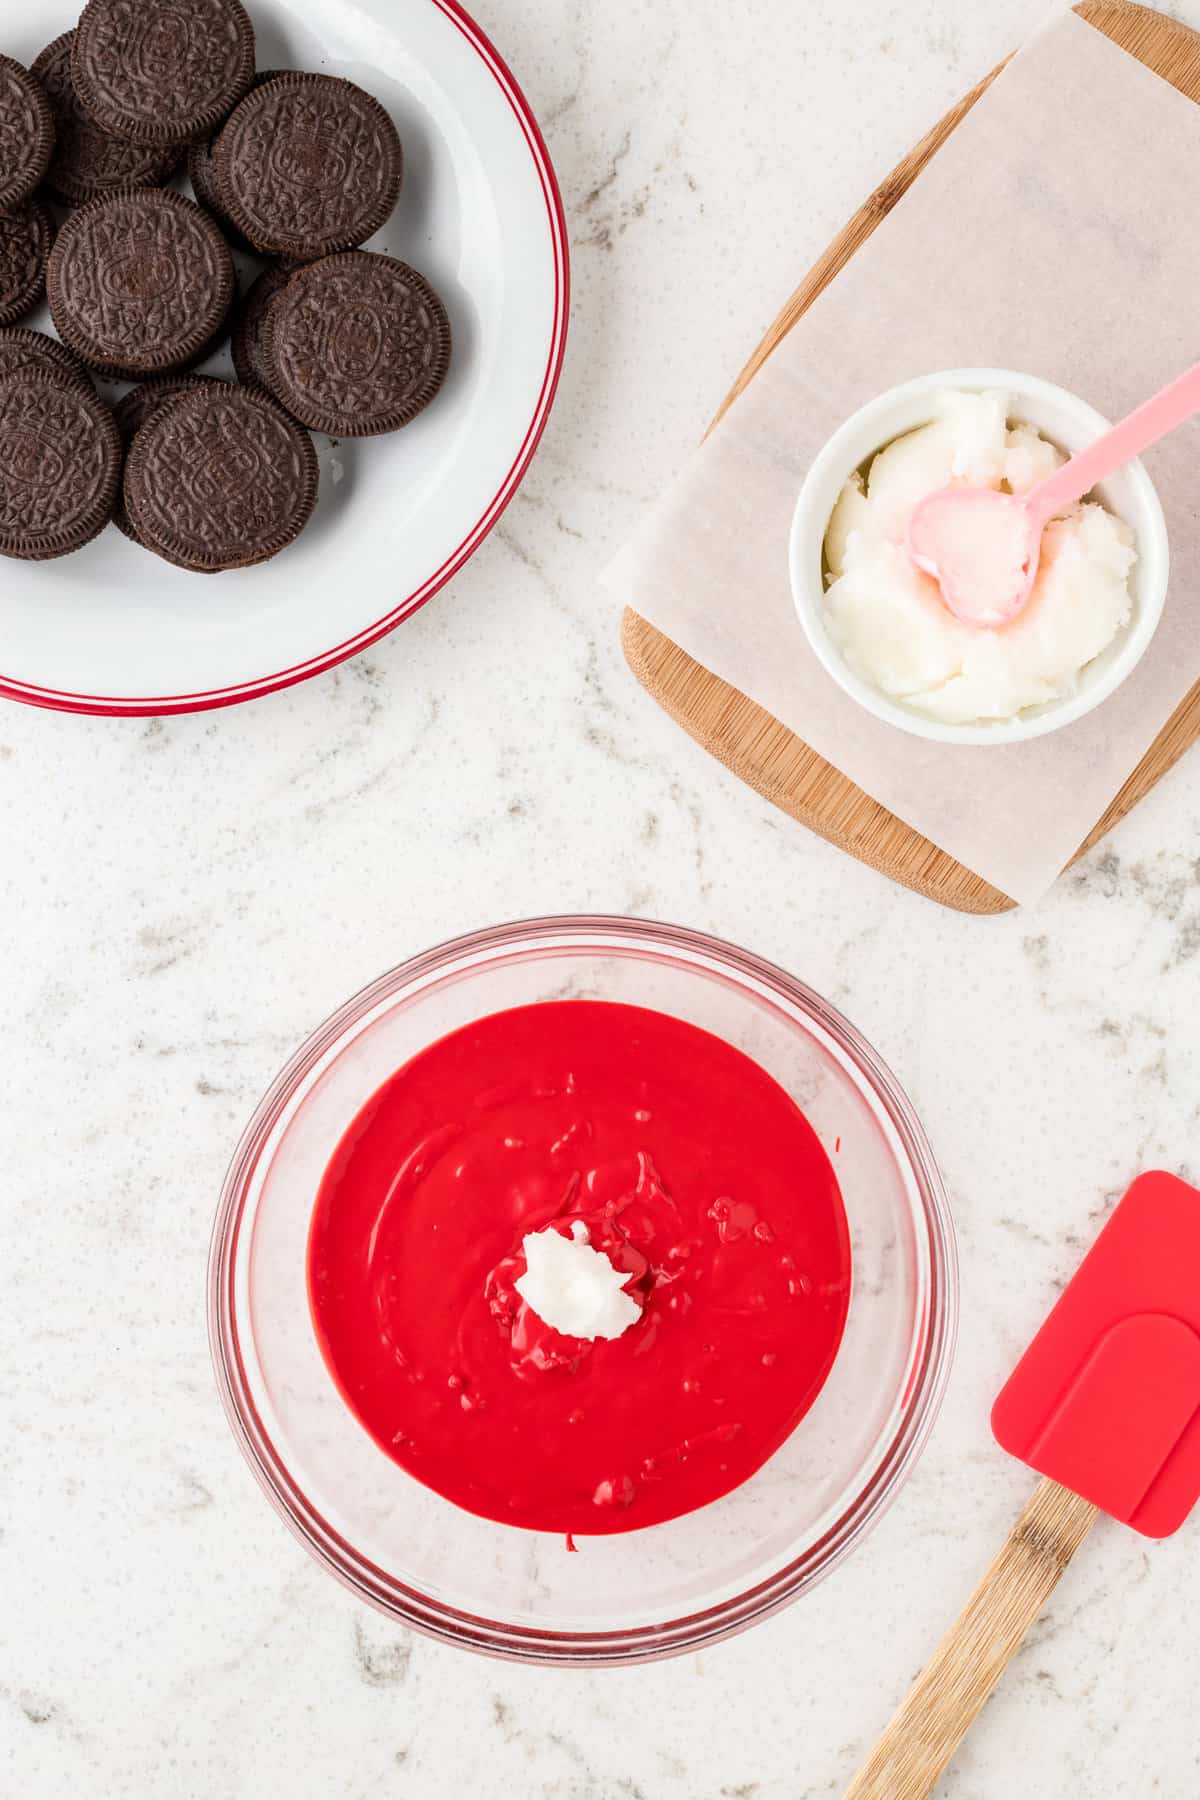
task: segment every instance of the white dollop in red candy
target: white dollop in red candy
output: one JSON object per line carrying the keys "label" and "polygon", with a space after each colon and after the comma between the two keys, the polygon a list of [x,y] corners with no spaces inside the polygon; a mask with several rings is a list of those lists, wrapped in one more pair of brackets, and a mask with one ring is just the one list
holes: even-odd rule
{"label": "white dollop in red candy", "polygon": [[527,1269],[513,1284],[520,1297],[545,1324],[564,1336],[588,1340],[618,1338],[641,1317],[642,1307],[624,1288],[630,1274],[617,1269],[607,1255],[589,1245],[587,1226],[581,1219],[573,1220],[569,1237],[552,1226],[523,1238],[522,1247]]}

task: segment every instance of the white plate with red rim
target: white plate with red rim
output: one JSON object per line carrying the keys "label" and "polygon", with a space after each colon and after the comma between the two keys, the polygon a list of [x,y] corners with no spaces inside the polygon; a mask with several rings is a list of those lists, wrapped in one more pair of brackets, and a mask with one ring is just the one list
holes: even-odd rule
{"label": "white plate with red rim", "polygon": [[[0,695],[32,704],[111,716],[159,714],[232,705],[305,679],[368,647],[425,603],[462,567],[496,522],[523,477],[549,415],[565,346],[570,281],[565,220],[553,168],[533,114],[501,56],[454,0],[246,0],[257,33],[257,66],[305,68],[355,79],[389,108],[405,151],[405,176],[397,212],[368,246],[400,256],[428,275],[448,305],[455,350],[446,385],[425,412],[399,434],[338,444],[317,436],[322,494],[314,519],[297,543],[270,563],[213,577],[178,571],[111,528],[75,555],[40,564],[6,560],[0,566]],[[46,43],[76,22],[69,6],[31,10],[0,0],[0,49],[28,64]],[[231,375],[227,350],[202,367]],[[51,330],[45,309],[21,323]],[[256,266],[239,257],[242,284]]]}

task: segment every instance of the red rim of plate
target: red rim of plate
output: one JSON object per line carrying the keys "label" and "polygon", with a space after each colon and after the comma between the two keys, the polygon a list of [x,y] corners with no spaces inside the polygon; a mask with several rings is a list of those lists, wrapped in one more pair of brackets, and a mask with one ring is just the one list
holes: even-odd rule
{"label": "red rim of plate", "polygon": [[323,672],[369,647],[426,604],[464,565],[494,527],[520,485],[548,421],[563,364],[569,313],[570,271],[566,219],[558,183],[543,135],[519,85],[494,45],[457,0],[431,0],[485,61],[509,103],[533,156],[549,218],[554,264],[554,318],[548,358],[533,416],[508,472],[485,512],[441,566],[412,594],[354,637],[306,661],[258,679],[224,688],[190,694],[128,698],[84,695],[35,686],[0,676],[0,697],[54,710],[92,715],[139,717],[208,710],[238,704],[286,688]]}

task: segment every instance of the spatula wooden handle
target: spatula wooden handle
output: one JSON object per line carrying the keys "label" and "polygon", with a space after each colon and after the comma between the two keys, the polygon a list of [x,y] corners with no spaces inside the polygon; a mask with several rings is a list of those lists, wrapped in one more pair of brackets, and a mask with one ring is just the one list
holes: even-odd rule
{"label": "spatula wooden handle", "polygon": [[1043,1478],[972,1597],[930,1659],[868,1759],[845,1792],[844,1800],[922,1800],[928,1796],[1097,1517],[1097,1508],[1054,1481]]}

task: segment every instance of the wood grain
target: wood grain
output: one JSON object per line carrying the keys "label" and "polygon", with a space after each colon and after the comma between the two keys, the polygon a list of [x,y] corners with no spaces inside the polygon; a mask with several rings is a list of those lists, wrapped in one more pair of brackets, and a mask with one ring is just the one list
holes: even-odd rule
{"label": "wood grain", "polygon": [[1096,1519],[1097,1508],[1057,1483],[1043,1478],[961,1614],[945,1636],[846,1792],[843,1800],[922,1800],[930,1793]]}
{"label": "wood grain", "polygon": [[[711,754],[772,803],[840,848],[906,886],[950,907],[970,913],[992,914],[1012,909],[1014,901],[899,820],[816,753],[769,712],[698,663],[629,607],[621,624],[624,651],[633,673],[670,716]],[[999,66],[964,97],[910,152],[853,217],[800,284],[742,370],[712,423],[716,425],[804,312],[866,240],[998,74]],[[1123,0],[1083,0],[1078,14],[1193,100],[1200,101],[1200,34],[1152,9]],[[1071,860],[1086,853],[1143,798],[1200,735],[1200,682],[1196,683]]]}

